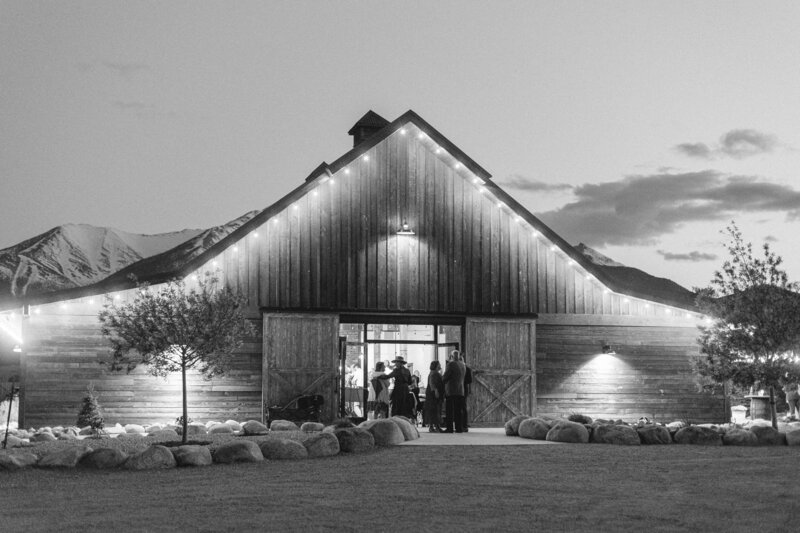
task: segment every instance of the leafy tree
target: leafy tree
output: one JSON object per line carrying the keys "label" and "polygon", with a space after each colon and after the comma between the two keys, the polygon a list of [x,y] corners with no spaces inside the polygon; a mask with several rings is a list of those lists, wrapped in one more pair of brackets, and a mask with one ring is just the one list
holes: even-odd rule
{"label": "leafy tree", "polygon": [[700,328],[699,342],[702,355],[695,363],[695,369],[702,376],[719,385],[729,382],[738,387],[775,387],[788,372],[792,378],[800,374],[796,360],[800,343],[800,296],[797,284],[789,282],[787,274],[781,267],[782,259],[771,250],[768,243],[763,244],[763,259],[754,255],[752,244],[745,243],[738,227],[732,222],[722,233],[730,239],[725,245],[730,257],[724,261],[721,271],[716,271],[709,287],[698,289],[696,303],[703,313],[710,317],[710,323]]}
{"label": "leafy tree", "polygon": [[82,400],[81,410],[79,412],[76,425],[81,428],[88,426],[92,429],[94,435],[98,437],[104,426],[104,419],[101,414],[98,396],[92,383],[87,388],[86,392]]}
{"label": "leafy tree", "polygon": [[157,288],[152,288],[145,284],[139,284],[133,300],[119,305],[109,299],[99,314],[103,335],[109,338],[114,351],[109,364],[112,371],[125,369],[128,373],[141,364],[146,365],[151,375],[165,377],[172,372],[181,372],[182,384],[182,441],[187,442],[187,397],[186,370],[195,368],[207,379],[222,375],[227,371],[233,353],[242,343],[242,337],[254,335],[254,329],[243,313],[244,298],[226,287],[220,287],[216,277],[208,275],[199,280],[196,287],[187,287],[183,280],[173,280]]}

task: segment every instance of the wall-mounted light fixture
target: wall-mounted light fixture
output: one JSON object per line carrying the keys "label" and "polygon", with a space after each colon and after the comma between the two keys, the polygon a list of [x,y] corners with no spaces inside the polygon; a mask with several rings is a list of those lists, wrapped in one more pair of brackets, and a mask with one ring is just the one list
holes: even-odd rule
{"label": "wall-mounted light fixture", "polygon": [[407,221],[403,221],[400,231],[399,229],[397,232],[398,235],[415,235],[415,231],[411,230],[409,225]]}
{"label": "wall-mounted light fixture", "polygon": [[21,353],[22,351],[21,345],[19,344],[15,344],[13,347],[12,351],[16,353]]}
{"label": "wall-mounted light fixture", "polygon": [[616,355],[616,353],[609,344],[603,343],[602,348],[602,353],[608,355]]}

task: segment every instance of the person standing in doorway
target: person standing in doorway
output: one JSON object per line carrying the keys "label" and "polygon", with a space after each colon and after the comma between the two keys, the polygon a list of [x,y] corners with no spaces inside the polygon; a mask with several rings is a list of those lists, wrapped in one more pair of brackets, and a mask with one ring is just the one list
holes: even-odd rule
{"label": "person standing in doorway", "polygon": [[393,370],[387,377],[394,379],[394,387],[391,394],[391,416],[403,416],[412,419],[412,408],[410,394],[410,387],[412,379],[410,371],[406,367],[405,359],[401,356],[397,356],[392,362],[395,366]]}
{"label": "person standing in doorway", "polygon": [[388,418],[389,408],[389,398],[388,385],[389,379],[385,372],[385,366],[383,362],[377,362],[374,370],[369,374],[369,392],[367,405],[368,407],[368,417],[373,418]]}
{"label": "person standing in doorway", "polygon": [[462,351],[461,356],[465,366],[464,389],[464,398],[462,414],[463,426],[465,432],[467,432],[469,427],[467,402],[471,391],[471,386],[473,379],[472,369],[466,364],[466,356]]}
{"label": "person standing in doorway", "polygon": [[443,433],[462,433],[464,432],[464,422],[463,418],[464,410],[464,379],[466,372],[466,366],[462,360],[458,350],[451,351],[451,359],[448,363],[442,378],[445,387],[447,426]]}
{"label": "person standing in doorway", "polygon": [[442,367],[438,360],[431,361],[425,398],[425,418],[429,426],[429,432],[442,432],[441,408],[445,393],[444,386],[440,372]]}

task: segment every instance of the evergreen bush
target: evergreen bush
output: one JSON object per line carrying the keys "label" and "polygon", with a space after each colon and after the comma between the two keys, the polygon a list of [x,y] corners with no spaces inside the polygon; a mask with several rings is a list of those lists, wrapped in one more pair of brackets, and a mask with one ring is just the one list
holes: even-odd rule
{"label": "evergreen bush", "polygon": [[77,426],[81,428],[88,426],[92,428],[94,435],[99,435],[100,431],[104,428],[104,419],[101,414],[98,395],[94,389],[93,384],[89,384],[82,400],[82,405],[77,420]]}

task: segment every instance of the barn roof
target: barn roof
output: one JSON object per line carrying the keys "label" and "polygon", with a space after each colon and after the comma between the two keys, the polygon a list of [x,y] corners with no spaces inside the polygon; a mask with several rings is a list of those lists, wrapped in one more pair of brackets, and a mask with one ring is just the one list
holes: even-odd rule
{"label": "barn roof", "polygon": [[213,258],[245,237],[261,225],[308,193],[322,179],[326,179],[347,166],[399,129],[412,125],[442,148],[476,177],[484,182],[484,187],[518,217],[532,226],[571,259],[611,290],[620,294],[686,309],[694,309],[693,293],[668,280],[651,276],[639,270],[628,267],[613,267],[595,264],[572,246],[491,180],[492,175],[437,130],[413,111],[409,110],[390,123],[372,111],[368,112],[354,125],[354,129],[365,124],[380,129],[330,164],[324,162],[317,166],[298,187],[273,204],[248,218],[243,217],[242,223],[226,234],[217,233],[206,248],[190,241],[160,254],[135,263],[124,269],[93,285],[0,302],[0,308],[10,308],[65,300],[127,289],[135,285],[131,278],[153,284],[189,275]]}

